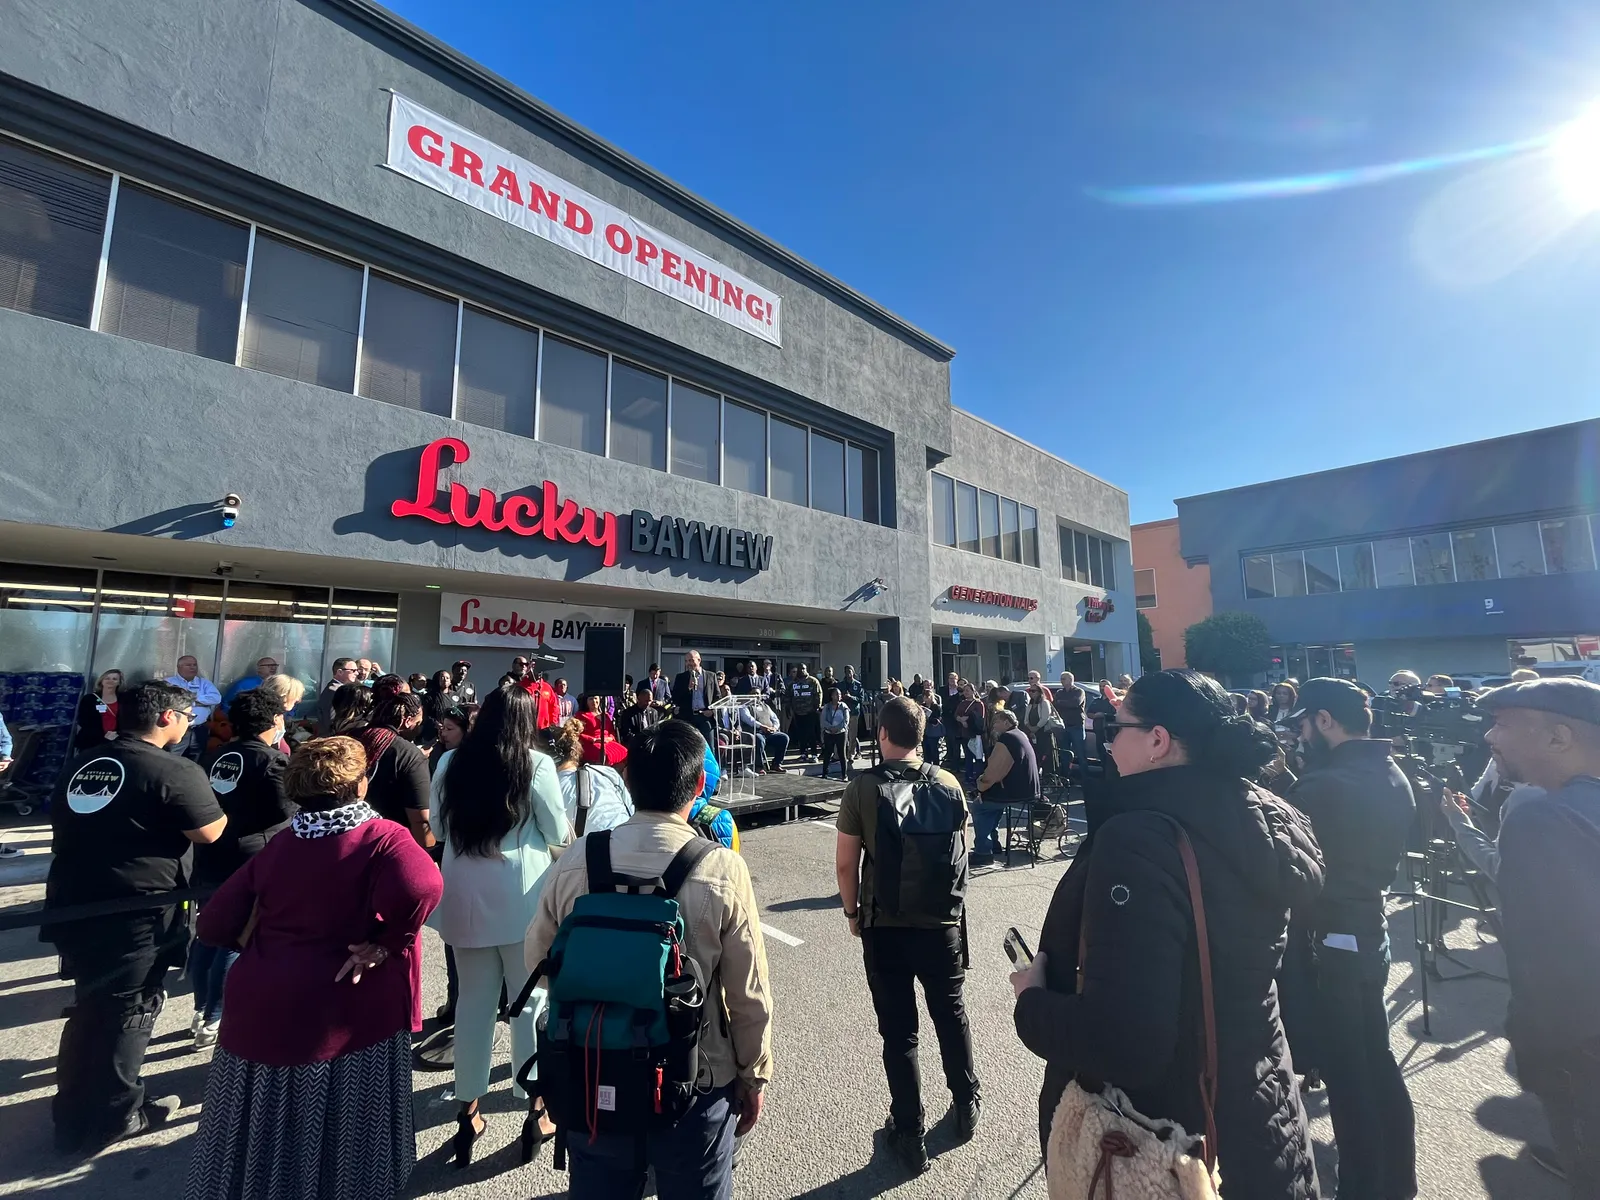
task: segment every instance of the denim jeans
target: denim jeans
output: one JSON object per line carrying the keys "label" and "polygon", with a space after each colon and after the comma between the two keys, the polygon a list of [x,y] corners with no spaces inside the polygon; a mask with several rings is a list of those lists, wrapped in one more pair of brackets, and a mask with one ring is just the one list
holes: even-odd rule
{"label": "denim jeans", "polygon": [[638,1137],[629,1134],[605,1133],[591,1141],[585,1129],[565,1131],[569,1170],[569,1197],[573,1200],[627,1200],[643,1195],[647,1167],[654,1168],[658,1200],[729,1200],[732,1194],[732,1167],[737,1115],[734,1109],[734,1084],[730,1084],[702,1095],[674,1128],[646,1134],[642,1163]]}
{"label": "denim jeans", "polygon": [[975,833],[973,852],[977,854],[999,855],[1001,852],[998,836],[998,827],[1003,819],[1006,807],[1004,803],[983,801],[972,803],[971,812]]}
{"label": "denim jeans", "polygon": [[209,1025],[221,1020],[227,973],[239,956],[238,951],[206,945],[196,938],[191,944],[186,971],[193,987],[195,1012],[201,1014]]}
{"label": "denim jeans", "polygon": [[757,732],[755,736],[757,745],[757,768],[776,770],[781,769],[784,757],[787,751],[790,739],[786,734],[779,732]]}

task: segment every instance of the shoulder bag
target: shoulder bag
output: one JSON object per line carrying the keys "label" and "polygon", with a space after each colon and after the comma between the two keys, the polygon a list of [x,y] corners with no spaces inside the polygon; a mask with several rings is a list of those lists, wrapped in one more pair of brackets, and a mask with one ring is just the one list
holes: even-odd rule
{"label": "shoulder bag", "polygon": [[[1209,941],[1199,869],[1190,841],[1180,822],[1168,817],[1176,832],[1177,847],[1183,862],[1196,932],[1203,1016],[1204,1061],[1199,1082],[1206,1127],[1203,1136],[1191,1134],[1175,1121],[1141,1115],[1121,1090],[1105,1082],[1098,1093],[1087,1090],[1075,1079],[1068,1084],[1053,1116],[1047,1147],[1047,1179],[1049,1200],[1114,1200],[1118,1194],[1146,1200],[1219,1200],[1221,1182],[1217,1170],[1214,1110],[1217,1086],[1217,1041]],[[1082,990],[1087,923],[1080,931],[1078,955],[1078,991]]]}

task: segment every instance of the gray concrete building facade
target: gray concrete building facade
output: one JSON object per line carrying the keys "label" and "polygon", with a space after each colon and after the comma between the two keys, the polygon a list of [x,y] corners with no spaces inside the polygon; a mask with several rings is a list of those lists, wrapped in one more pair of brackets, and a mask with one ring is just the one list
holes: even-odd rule
{"label": "gray concrete building facade", "polygon": [[[950,406],[950,348],[367,0],[65,0],[49,6],[6,5],[0,51],[0,421],[7,457],[0,490],[0,676],[162,672],[183,652],[227,683],[265,655],[315,685],[338,654],[364,654],[405,673],[470,659],[492,680],[516,652],[545,641],[580,688],[584,623],[625,623],[634,677],[658,660],[670,673],[692,647],[717,666],[750,655],[817,667],[857,662],[863,640],[885,640],[890,675],[927,674],[957,615],[980,640],[1018,632],[1031,664],[1093,644],[1106,671],[1126,669],[1127,497]],[[1023,567],[1010,540],[989,564],[936,542],[928,495],[938,464],[1038,512],[1037,566]],[[1116,579],[1061,580],[1055,543],[1059,524],[1104,535]],[[1039,598],[1022,622],[996,604],[949,598],[951,585]],[[1072,614],[1110,597],[1116,613],[1092,629]]]}

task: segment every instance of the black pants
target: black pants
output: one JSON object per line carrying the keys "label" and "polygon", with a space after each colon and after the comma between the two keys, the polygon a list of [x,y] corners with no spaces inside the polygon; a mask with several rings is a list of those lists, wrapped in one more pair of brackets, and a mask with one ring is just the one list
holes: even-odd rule
{"label": "black pants", "polygon": [[1401,1071],[1391,1051],[1385,997],[1389,963],[1388,950],[1345,951],[1316,945],[1316,970],[1320,1024],[1319,1050],[1338,1152],[1338,1195],[1341,1200],[1409,1200],[1417,1195],[1414,1110]]}
{"label": "black pants", "polygon": [[866,972],[883,1043],[883,1060],[891,1098],[891,1115],[898,1130],[924,1130],[918,1059],[918,1017],[914,982],[920,981],[939,1045],[946,1081],[956,1105],[978,1099],[979,1085],[975,1072],[970,1031],[963,998],[964,971],[962,934],[959,926],[936,929],[868,928],[862,934]]}
{"label": "black pants", "polygon": [[1566,1171],[1573,1200],[1600,1200],[1600,1039],[1596,1039],[1560,1053],[1537,1053],[1521,1048],[1516,1049],[1517,1074],[1525,1087],[1540,1097],[1559,1157]]}
{"label": "black pants", "polygon": [[162,983],[168,969],[166,961],[153,953],[119,962],[109,958],[97,962],[86,955],[73,963],[77,981],[60,1040],[56,1070],[57,1092],[51,1105],[57,1138],[65,1147],[105,1140],[119,1133],[146,1100],[141,1074],[144,1055],[163,1002]]}

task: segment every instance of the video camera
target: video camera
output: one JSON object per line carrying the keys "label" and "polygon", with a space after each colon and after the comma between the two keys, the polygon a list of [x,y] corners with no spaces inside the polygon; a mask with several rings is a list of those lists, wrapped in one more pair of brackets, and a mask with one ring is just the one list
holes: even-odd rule
{"label": "video camera", "polygon": [[1482,736],[1491,723],[1472,698],[1456,688],[1447,689],[1443,695],[1427,692],[1421,685],[1411,685],[1371,699],[1374,721],[1371,736],[1395,742],[1394,760],[1411,782],[1419,805],[1419,832],[1425,837],[1441,837],[1454,840],[1447,823],[1438,818],[1438,801],[1445,791],[1466,792],[1487,766],[1488,750]]}

